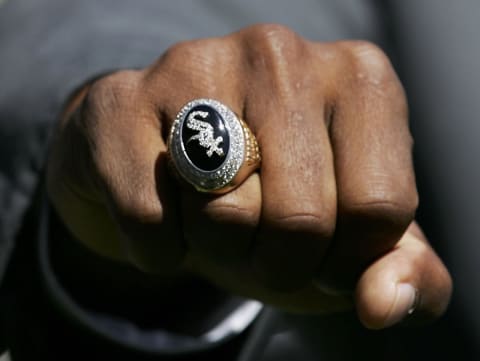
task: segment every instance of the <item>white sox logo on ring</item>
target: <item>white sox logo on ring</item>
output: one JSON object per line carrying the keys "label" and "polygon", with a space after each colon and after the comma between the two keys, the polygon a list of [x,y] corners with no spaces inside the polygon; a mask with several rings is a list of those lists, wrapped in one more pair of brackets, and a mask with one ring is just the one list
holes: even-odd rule
{"label": "white sox logo on ring", "polygon": [[195,117],[200,117],[204,119],[208,117],[209,113],[205,111],[194,111],[189,114],[186,126],[190,129],[199,131],[198,133],[188,139],[187,143],[193,140],[198,140],[201,147],[208,148],[206,153],[208,157],[212,156],[214,152],[220,156],[224,155],[224,150],[217,146],[224,141],[222,135],[214,139],[214,129],[212,125],[207,122],[199,120]]}

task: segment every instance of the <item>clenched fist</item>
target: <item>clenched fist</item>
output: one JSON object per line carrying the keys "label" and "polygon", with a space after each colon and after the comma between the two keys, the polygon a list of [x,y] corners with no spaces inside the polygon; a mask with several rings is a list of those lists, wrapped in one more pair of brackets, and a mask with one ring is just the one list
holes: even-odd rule
{"label": "clenched fist", "polygon": [[[261,25],[248,28],[225,37],[185,42],[172,47],[154,64],[146,69],[116,72],[87,85],[70,103],[60,123],[48,167],[48,187],[51,200],[62,220],[74,236],[92,250],[107,257],[132,264],[145,271],[169,275],[187,271],[202,276],[228,290],[294,311],[307,312],[331,312],[351,307],[352,300],[363,323],[369,328],[384,328],[399,322],[415,308],[414,315],[439,316],[445,309],[452,291],[449,274],[413,220],[418,200],[411,156],[412,140],[408,129],[407,106],[403,89],[386,56],[376,46],[363,42],[316,43],[305,40],[286,28],[273,25]],[[177,113],[184,104],[195,98],[214,98],[227,105],[244,119],[256,136],[262,153],[262,167],[232,192],[219,196],[206,195],[182,186],[171,177],[167,169],[166,138]]]}

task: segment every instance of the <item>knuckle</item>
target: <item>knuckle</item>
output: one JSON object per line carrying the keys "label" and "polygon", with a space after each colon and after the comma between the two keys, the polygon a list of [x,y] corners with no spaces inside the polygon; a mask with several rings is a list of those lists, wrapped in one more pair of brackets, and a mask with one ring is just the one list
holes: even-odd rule
{"label": "knuckle", "polygon": [[239,60],[235,52],[232,48],[232,41],[228,38],[210,38],[187,41],[178,43],[169,48],[155,64],[151,68],[149,73],[151,82],[155,83],[160,79],[168,83],[187,85],[189,89],[192,93],[205,94],[205,92],[216,91],[224,79],[230,79],[229,85],[234,86],[236,70]]}
{"label": "knuckle", "polygon": [[159,60],[159,64],[167,70],[174,72],[176,76],[181,76],[183,70],[188,75],[194,72],[202,73],[212,68],[218,68],[221,64],[229,62],[232,58],[230,47],[228,46],[229,42],[221,38],[208,38],[206,39],[199,39],[180,42],[170,47]]}
{"label": "knuckle", "polygon": [[267,223],[269,229],[276,233],[308,234],[317,239],[324,240],[328,240],[333,236],[335,225],[335,221],[332,217],[325,214],[301,213],[292,213],[294,214],[282,215],[277,215],[270,218]]}
{"label": "knuckle", "polygon": [[292,213],[285,215],[279,215],[263,221],[258,232],[253,253],[253,265],[261,281],[269,287],[276,290],[291,291],[303,287],[310,281],[324,256],[333,236],[335,223],[328,218],[314,213],[306,212],[304,213]]}
{"label": "knuckle", "polygon": [[[111,141],[108,137],[112,137],[111,127],[108,132],[104,132],[96,137],[92,152],[92,164],[96,186],[100,193],[104,193],[112,213],[121,221],[144,224],[151,223],[159,223],[163,221],[163,211],[162,204],[158,197],[156,174],[151,171],[148,159],[143,158],[142,154],[138,153],[125,143],[122,136],[119,140]],[[130,149],[126,152],[122,152],[125,145]]]}
{"label": "knuckle", "polygon": [[363,199],[342,207],[340,212],[351,219],[356,219],[363,224],[371,224],[379,229],[386,230],[398,230],[403,232],[409,224],[413,221],[418,204],[418,198],[416,194],[408,197],[393,197],[387,198],[382,196],[372,195]]}
{"label": "knuckle", "polygon": [[200,56],[204,56],[209,53],[208,50],[209,40],[190,40],[188,41],[183,41],[175,44],[166,50],[162,58],[165,62],[170,62],[174,64],[178,62],[181,58],[184,61],[188,59],[197,58]]}
{"label": "knuckle", "polygon": [[[202,212],[191,215],[184,220],[183,227],[183,234],[189,245],[190,251],[194,254],[205,256],[216,263],[231,266],[239,261],[244,261],[248,256],[249,246],[258,222],[258,218],[252,210],[243,207],[219,206],[212,207],[208,206],[208,209]],[[228,243],[224,241],[228,239]]]}
{"label": "knuckle", "polygon": [[296,33],[288,27],[278,24],[257,24],[247,29],[247,34],[255,40],[262,43],[281,46],[285,44],[289,44],[293,41],[297,41],[298,37]]}
{"label": "knuckle", "polygon": [[266,67],[286,65],[293,60],[300,59],[303,42],[300,37],[292,30],[286,26],[274,24],[261,24],[250,27],[247,31],[247,38],[252,47],[255,51],[255,55],[254,64]]}
{"label": "knuckle", "polygon": [[220,224],[227,225],[233,225],[248,229],[254,229],[258,225],[259,219],[259,211],[255,209],[248,208],[236,205],[220,205],[216,206],[213,206],[208,209],[206,216],[210,223]]}
{"label": "knuckle", "polygon": [[161,204],[157,201],[151,200],[150,197],[140,195],[143,192],[138,192],[137,194],[129,196],[127,195],[120,196],[114,201],[115,213],[121,224],[132,225],[136,225],[159,224],[163,222],[164,214]]}
{"label": "knuckle", "polygon": [[354,42],[348,42],[347,46],[354,72],[355,79],[361,84],[372,85],[378,87],[385,87],[396,83],[396,76],[390,61],[385,53],[375,44],[365,41],[356,41]]}
{"label": "knuckle", "polygon": [[[163,210],[155,204],[143,204],[140,202],[131,203],[127,206],[121,203],[115,205],[111,205],[114,219],[120,233],[127,237],[128,240],[135,242],[141,242],[137,244],[142,248],[142,244],[146,245],[151,241],[161,240],[163,235],[167,234],[169,227],[164,221]],[[163,241],[166,246],[172,243],[172,239],[166,238]]]}
{"label": "knuckle", "polygon": [[132,70],[125,70],[110,74],[98,80],[91,85],[85,99],[85,107],[86,109],[98,112],[105,112],[110,109],[116,109],[116,107],[122,106],[126,100],[130,99],[136,88],[139,77],[139,72]]}
{"label": "knuckle", "polygon": [[272,94],[284,104],[294,101],[298,93],[299,86],[308,75],[302,65],[311,55],[307,42],[293,31],[285,26],[273,24],[261,24],[249,28],[244,32],[245,54],[245,60],[253,76],[261,78],[259,81],[272,89]]}

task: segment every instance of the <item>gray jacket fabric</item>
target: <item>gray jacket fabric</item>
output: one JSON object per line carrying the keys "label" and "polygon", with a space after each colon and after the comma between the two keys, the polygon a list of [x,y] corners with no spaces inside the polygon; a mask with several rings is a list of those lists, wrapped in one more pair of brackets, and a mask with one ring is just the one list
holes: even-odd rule
{"label": "gray jacket fabric", "polygon": [[5,297],[1,285],[20,231],[25,225],[24,217],[40,178],[47,151],[50,132],[65,99],[75,88],[93,76],[121,68],[136,68],[148,65],[172,44],[187,39],[222,35],[254,23],[265,22],[282,23],[311,40],[364,39],[377,43],[390,54],[406,87],[412,111],[412,128],[416,142],[415,154],[421,201],[419,217],[424,228],[452,272],[457,288],[450,313],[436,327],[419,331],[391,331],[374,335],[364,331],[350,316],[312,317],[285,315],[273,310],[265,311],[254,326],[253,334],[238,354],[241,360],[259,359],[260,355],[266,360],[337,360],[365,357],[383,359],[393,350],[399,358],[415,359],[435,354],[439,360],[447,354],[465,355],[465,359],[476,359],[475,339],[480,334],[480,314],[477,309],[480,299],[480,288],[475,277],[480,251],[477,240],[480,235],[477,207],[480,202],[480,169],[475,163],[479,149],[476,135],[480,129],[477,119],[480,113],[478,97],[480,45],[478,39],[480,3],[466,0],[458,2],[438,1],[308,0],[290,1],[218,0],[162,2],[155,0],[90,0],[76,1],[54,0],[2,0],[0,4],[0,300]]}

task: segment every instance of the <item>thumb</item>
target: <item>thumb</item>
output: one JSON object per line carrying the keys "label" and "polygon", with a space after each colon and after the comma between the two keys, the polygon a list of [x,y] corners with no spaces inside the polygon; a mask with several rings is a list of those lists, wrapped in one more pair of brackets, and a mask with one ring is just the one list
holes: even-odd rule
{"label": "thumb", "polygon": [[361,277],[357,284],[355,298],[357,312],[361,321],[367,328],[380,329],[392,326],[402,321],[407,317],[413,321],[421,322],[438,317],[447,309],[452,290],[452,281],[448,271],[428,243],[425,237],[416,223],[412,223],[394,249],[379,259],[368,268]]}

